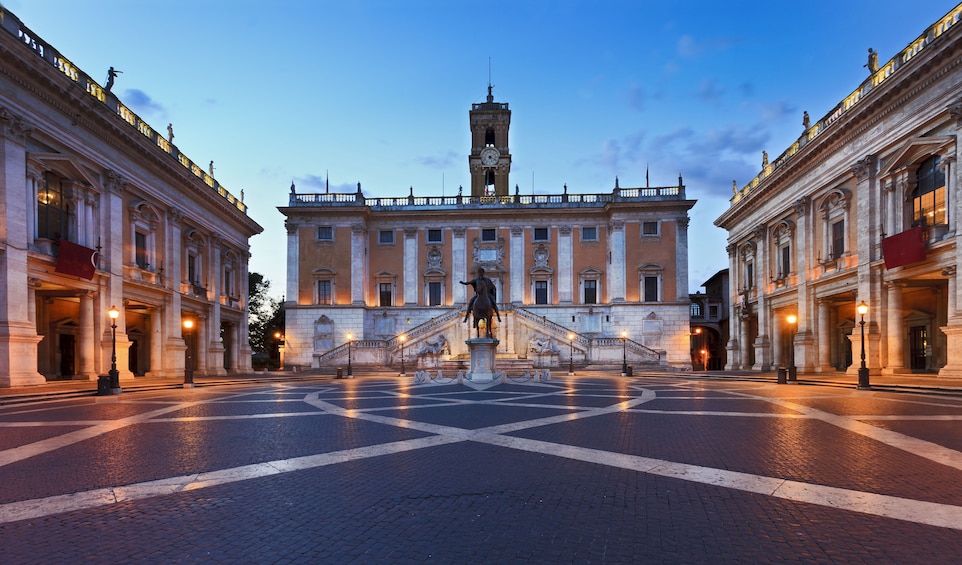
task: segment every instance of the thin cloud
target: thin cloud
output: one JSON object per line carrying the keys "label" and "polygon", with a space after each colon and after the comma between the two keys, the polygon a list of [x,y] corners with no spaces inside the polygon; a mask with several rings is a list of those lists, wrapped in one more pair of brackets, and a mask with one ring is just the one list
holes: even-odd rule
{"label": "thin cloud", "polygon": [[126,89],[123,95],[123,99],[126,105],[133,109],[136,113],[146,117],[150,115],[162,116],[166,113],[166,109],[160,104],[152,99],[148,94],[141,90],[137,89]]}
{"label": "thin cloud", "polygon": [[647,96],[645,91],[639,84],[630,84],[626,92],[625,96],[628,106],[632,109],[639,112],[643,111],[645,107],[645,103]]}
{"label": "thin cloud", "polygon": [[695,93],[695,97],[705,102],[716,103],[720,101],[723,97],[725,92],[723,87],[721,86],[713,79],[708,78],[702,81]]}
{"label": "thin cloud", "polygon": [[423,166],[441,170],[446,170],[456,166],[460,163],[460,155],[452,150],[446,153],[438,156],[422,156],[417,158],[416,161]]}

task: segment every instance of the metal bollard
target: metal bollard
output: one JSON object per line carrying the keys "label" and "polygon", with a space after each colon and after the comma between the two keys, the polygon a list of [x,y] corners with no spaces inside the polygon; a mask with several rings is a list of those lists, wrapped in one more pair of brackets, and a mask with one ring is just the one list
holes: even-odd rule
{"label": "metal bollard", "polygon": [[785,366],[779,366],[777,370],[777,384],[787,384],[787,372]]}

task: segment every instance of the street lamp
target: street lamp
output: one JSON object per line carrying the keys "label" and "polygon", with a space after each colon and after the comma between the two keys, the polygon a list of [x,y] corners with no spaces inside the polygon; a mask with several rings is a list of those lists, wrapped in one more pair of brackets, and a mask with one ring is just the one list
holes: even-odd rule
{"label": "street lamp", "polygon": [[186,347],[185,358],[185,370],[183,388],[193,388],[194,386],[190,336],[194,323],[193,319],[187,318],[182,321],[185,332],[184,338]]}
{"label": "street lamp", "polygon": [[111,321],[112,337],[111,362],[111,368],[108,373],[110,381],[111,394],[118,394],[122,392],[119,381],[119,373],[117,369],[116,348],[116,337],[117,319],[119,318],[120,312],[113,304],[108,311],[108,315]]}
{"label": "street lamp", "polygon": [[865,343],[865,322],[864,317],[869,308],[863,299],[856,307],[857,312],[860,316],[861,336],[861,364],[858,370],[858,389],[870,389],[869,372],[866,366]]}
{"label": "street lamp", "polygon": [[[690,345],[692,350],[693,365],[694,361],[695,351],[702,343],[700,339],[693,339]],[[690,335],[691,338],[700,337],[702,333],[702,327],[696,327]],[[704,366],[704,362],[702,360],[702,370],[707,370],[707,367]]]}
{"label": "street lamp", "polygon": [[399,337],[401,348],[401,367],[400,376],[406,376],[404,354],[404,344],[407,337],[402,333]]}
{"label": "street lamp", "polygon": [[285,366],[284,359],[284,351],[281,349],[284,345],[284,334],[279,331],[274,332],[275,344],[277,348],[278,362],[279,366],[279,370],[283,371]]}
{"label": "street lamp", "polygon": [[573,341],[575,336],[572,332],[568,334],[569,344],[569,369],[568,374],[569,376],[574,375],[573,368]]}
{"label": "street lamp", "polygon": [[349,378],[352,377],[352,353],[351,346],[353,338],[352,333],[348,333],[346,336],[348,343],[348,352],[349,356],[348,360],[347,375]]}
{"label": "street lamp", "polygon": [[788,383],[797,383],[797,369],[794,362],[794,344],[797,327],[797,323],[798,319],[796,315],[791,314],[786,317],[787,322],[792,326],[792,336],[789,347],[790,359],[788,370]]}
{"label": "street lamp", "polygon": [[627,376],[628,371],[626,357],[626,352],[627,330],[624,328],[621,335],[623,343],[623,363],[621,375],[623,376]]}

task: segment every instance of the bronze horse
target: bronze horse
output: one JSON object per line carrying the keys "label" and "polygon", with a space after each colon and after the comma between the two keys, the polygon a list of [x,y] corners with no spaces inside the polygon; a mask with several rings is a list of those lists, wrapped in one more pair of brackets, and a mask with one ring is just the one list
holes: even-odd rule
{"label": "bronze horse", "polygon": [[485,322],[485,337],[489,338],[493,337],[492,330],[492,321],[495,311],[491,297],[495,295],[496,291],[494,286],[487,288],[491,283],[482,279],[478,281],[474,303],[472,308],[473,324],[478,333],[478,337],[481,337],[479,325],[483,319]]}

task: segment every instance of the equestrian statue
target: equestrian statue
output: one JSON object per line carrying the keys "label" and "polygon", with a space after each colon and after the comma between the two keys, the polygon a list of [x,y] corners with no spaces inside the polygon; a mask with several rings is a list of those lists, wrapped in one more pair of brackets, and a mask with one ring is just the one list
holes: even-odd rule
{"label": "equestrian statue", "polygon": [[473,326],[478,332],[478,337],[481,337],[479,325],[483,319],[485,323],[485,337],[492,338],[492,318],[497,315],[497,320],[501,322],[500,314],[497,305],[497,290],[492,280],[485,276],[484,268],[479,268],[475,278],[467,282],[459,281],[463,285],[470,285],[476,292],[467,305],[464,322],[467,322],[469,314],[473,315]]}

